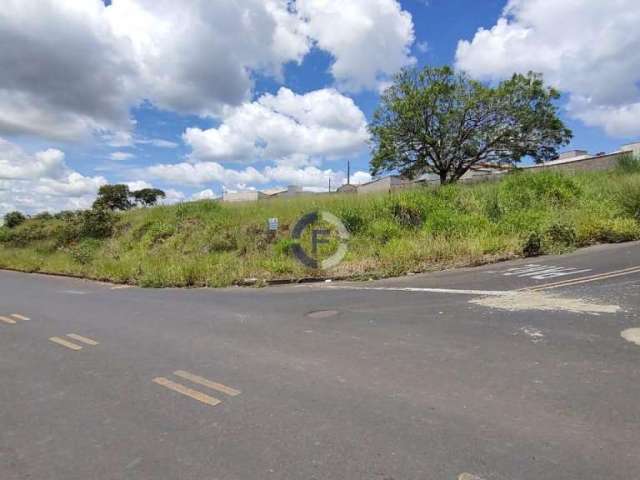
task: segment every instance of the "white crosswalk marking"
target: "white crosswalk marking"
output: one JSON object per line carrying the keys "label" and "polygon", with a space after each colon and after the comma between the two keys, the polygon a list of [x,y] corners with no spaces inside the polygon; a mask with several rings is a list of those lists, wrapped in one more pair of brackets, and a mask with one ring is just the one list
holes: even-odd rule
{"label": "white crosswalk marking", "polygon": [[529,265],[509,269],[502,273],[505,276],[516,276],[520,278],[529,277],[538,280],[543,280],[553,278],[575,275],[592,271],[591,269],[580,269],[572,267],[562,267],[546,265],[529,264]]}

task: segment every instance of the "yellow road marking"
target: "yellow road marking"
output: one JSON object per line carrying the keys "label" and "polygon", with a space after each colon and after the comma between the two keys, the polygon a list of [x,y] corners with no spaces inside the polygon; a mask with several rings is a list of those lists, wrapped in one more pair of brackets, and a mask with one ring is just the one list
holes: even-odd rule
{"label": "yellow road marking", "polygon": [[211,406],[215,406],[221,403],[221,401],[215,398],[195,390],[189,388],[183,385],[173,382],[163,377],[158,377],[152,380],[155,383],[182,394],[198,401]]}
{"label": "yellow road marking", "polygon": [[73,339],[86,344],[88,345],[95,346],[99,344],[100,343],[96,341],[89,338],[85,337],[73,333],[71,334],[67,334],[66,336]]}
{"label": "yellow road marking", "polygon": [[16,321],[9,318],[8,317],[0,316],[0,321],[5,323],[8,324],[16,324]]}
{"label": "yellow road marking", "polygon": [[236,396],[242,392],[222,384],[210,381],[202,377],[192,374],[188,372],[179,370],[179,371],[174,372],[175,375],[184,378],[193,382],[207,387],[221,392],[231,396]]}
{"label": "yellow road marking", "polygon": [[10,316],[16,319],[24,321],[28,321],[31,319],[28,317],[26,317],[19,314],[11,314]]}
{"label": "yellow road marking", "polygon": [[82,350],[83,347],[67,341],[59,337],[53,337],[49,338],[50,341],[75,351]]}
{"label": "yellow road marking", "polygon": [[551,283],[520,289],[520,291],[536,291],[555,288],[559,288],[565,286],[569,286],[577,284],[593,282],[610,278],[638,273],[640,273],[640,266],[636,266],[629,268],[582,277],[572,279],[568,279],[564,281]]}

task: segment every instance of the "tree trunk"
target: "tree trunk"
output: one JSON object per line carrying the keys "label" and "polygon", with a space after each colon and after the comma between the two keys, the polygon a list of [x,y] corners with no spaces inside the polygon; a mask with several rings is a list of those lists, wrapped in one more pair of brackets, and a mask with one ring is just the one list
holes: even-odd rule
{"label": "tree trunk", "polygon": [[448,172],[446,171],[441,171],[439,172],[440,180],[440,184],[443,185],[447,183],[448,183],[447,178]]}

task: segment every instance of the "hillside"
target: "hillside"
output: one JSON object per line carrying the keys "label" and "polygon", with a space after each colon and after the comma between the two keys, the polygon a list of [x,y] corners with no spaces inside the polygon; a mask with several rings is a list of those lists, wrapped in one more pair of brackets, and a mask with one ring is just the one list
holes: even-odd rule
{"label": "hillside", "polygon": [[[511,174],[501,182],[404,191],[395,194],[370,196],[342,195],[293,198],[234,205],[205,201],[133,210],[111,215],[67,213],[53,217],[46,215],[31,219],[12,229],[0,228],[0,267],[32,272],[61,273],[148,287],[183,286],[230,286],[251,278],[258,279],[258,284],[275,279],[293,279],[314,276],[290,255],[289,229],[301,215],[314,210],[327,210],[342,219],[352,234],[348,255],[339,266],[325,275],[364,278],[401,275],[406,273],[485,263],[518,256],[560,252],[597,243],[630,241],[640,239],[640,173],[636,167],[604,173],[583,173],[572,175],[549,172]],[[266,222],[269,217],[279,217],[281,230],[272,238],[267,232]]]}

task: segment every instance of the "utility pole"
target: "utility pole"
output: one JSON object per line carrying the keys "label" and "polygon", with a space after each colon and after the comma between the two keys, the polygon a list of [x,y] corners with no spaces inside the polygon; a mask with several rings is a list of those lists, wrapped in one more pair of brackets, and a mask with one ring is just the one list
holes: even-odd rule
{"label": "utility pole", "polygon": [[347,185],[350,185],[350,160],[347,160]]}
{"label": "utility pole", "polygon": [[330,194],[331,192],[331,177],[329,177],[329,188],[328,190]]}

